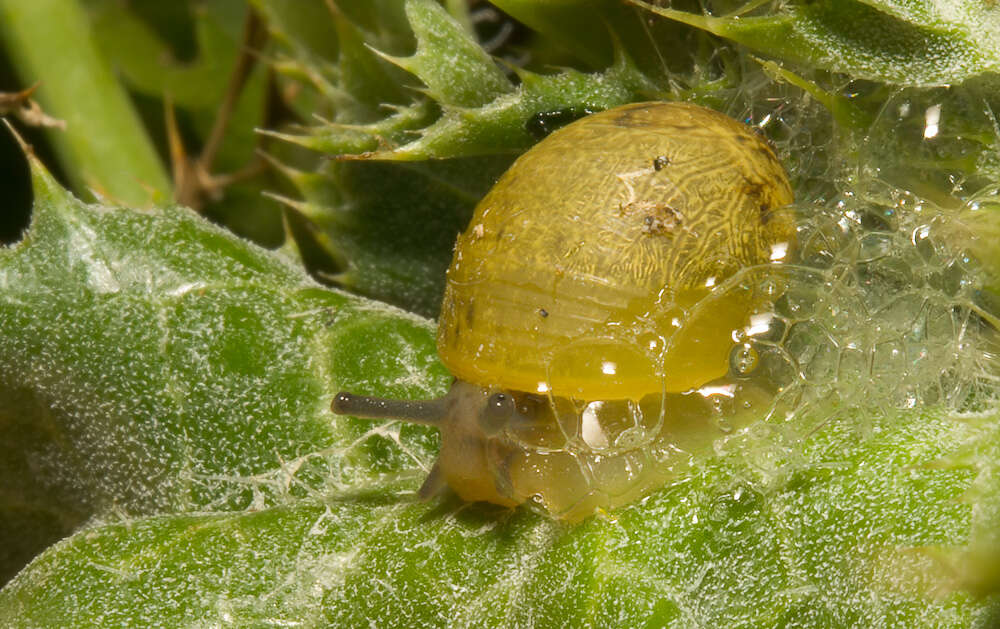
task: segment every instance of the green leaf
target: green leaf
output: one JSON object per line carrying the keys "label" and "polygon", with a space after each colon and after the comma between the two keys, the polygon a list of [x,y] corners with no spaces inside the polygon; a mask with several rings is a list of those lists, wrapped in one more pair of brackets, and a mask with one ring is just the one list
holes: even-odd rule
{"label": "green leaf", "polygon": [[420,131],[419,137],[398,146],[362,157],[366,159],[409,161],[497,154],[519,154],[536,142],[546,132],[537,130],[537,119],[564,114],[565,122],[580,117],[586,112],[598,111],[636,100],[653,100],[666,94],[642,74],[626,56],[620,56],[614,65],[602,73],[586,74],[568,68],[554,75],[541,75],[523,69],[517,72],[522,84],[515,91],[475,108],[445,107],[441,117]]}
{"label": "green leaf", "polygon": [[[623,9],[623,5],[605,0],[561,0],[554,2],[523,0],[498,0],[495,4],[504,11],[572,52],[594,69],[605,67],[613,60],[613,45],[607,15],[617,9]],[[594,19],[599,15],[602,19]]]}
{"label": "green leaf", "polygon": [[87,15],[76,0],[42,0],[24,3],[19,0],[0,0],[0,41],[17,68],[24,84],[41,83],[36,95],[47,113],[66,122],[66,130],[52,129],[48,135],[77,191],[89,194],[93,191],[126,203],[141,204],[170,197],[171,185],[161,162],[127,95],[93,40]]}
{"label": "green leaf", "polygon": [[[95,41],[135,98],[152,135],[165,152],[172,151],[163,117],[168,110],[178,122],[180,140],[187,155],[193,159],[207,146],[229,89],[244,45],[249,11],[245,0],[216,0],[207,4],[186,2],[151,4],[122,3],[115,0],[87,0]],[[276,184],[276,178],[263,176],[248,178],[262,144],[256,129],[266,124],[269,113],[269,68],[262,62],[255,65],[235,98],[233,109],[226,112],[226,130],[218,144],[213,141],[207,175],[213,179],[201,193],[187,199],[208,217],[266,246],[277,246],[281,237],[280,215],[273,201],[264,198],[261,191]]]}
{"label": "green leaf", "polygon": [[[470,107],[481,105],[511,91],[513,87],[490,56],[475,42],[467,31],[434,0],[406,0],[406,14],[417,40],[417,50],[412,56],[404,58],[390,58],[393,62],[409,72],[421,78],[426,85],[428,95],[443,106]],[[441,51],[450,51],[450,55],[442,55]]]}
{"label": "green leaf", "polygon": [[[785,3],[748,15],[737,14],[719,17],[683,11],[640,0],[627,0],[651,12],[737,42],[769,56],[797,63],[807,67],[841,72],[854,77],[908,86],[950,85],[1000,71],[1000,14],[987,3],[973,0],[945,3],[930,3],[919,0],[830,0]],[[747,3],[752,8],[759,3]]]}
{"label": "green leaf", "polygon": [[[432,331],[427,322],[318,287],[291,261],[257,248],[217,228],[182,207],[138,211],[118,207],[88,206],[72,198],[35,164],[36,209],[31,229],[21,243],[0,252],[0,386],[15,405],[4,405],[1,442],[17,463],[4,468],[13,478],[3,509],[12,520],[46,520],[46,533],[66,531],[89,517],[267,506],[328,483],[344,488],[368,482],[368,450],[383,437],[367,436],[370,424],[334,419],[327,409],[331,395],[341,387],[364,388],[399,378],[396,395],[418,395],[439,389],[447,376],[434,357]],[[406,455],[377,462],[382,472],[398,469]],[[430,458],[429,432],[414,451],[422,461]],[[415,356],[409,366],[394,363],[398,354]],[[356,369],[360,354],[368,355],[365,369]]]}
{"label": "green leaf", "polygon": [[436,316],[443,296],[446,270],[450,262],[455,238],[467,225],[473,207],[511,160],[505,156],[420,162],[388,163],[351,162],[335,163],[318,173],[299,172],[286,167],[284,171],[309,202],[286,201],[320,230],[298,239],[315,238],[325,252],[333,252],[341,267],[333,277],[339,284],[361,294],[382,301],[406,304],[410,310],[428,316]]}
{"label": "green leaf", "polygon": [[331,125],[314,127],[304,137],[282,136],[314,150],[337,155],[361,153],[358,158],[401,161],[410,161],[522,152],[544,134],[536,130],[536,117],[576,111],[577,118],[587,111],[596,111],[639,99],[663,96],[666,91],[641,72],[623,48],[617,48],[612,65],[602,72],[587,74],[568,68],[546,76],[522,68],[515,70],[520,84],[515,88],[497,67],[495,63],[434,0],[407,2],[407,14],[418,41],[417,52],[408,58],[390,58],[427,86],[426,93],[441,112],[437,119],[427,119],[431,112],[420,101],[394,115],[366,125]]}
{"label": "green leaf", "polygon": [[966,590],[982,596],[997,595],[1000,591],[1000,497],[1000,424],[993,422],[983,426],[981,434],[958,456],[952,460],[956,463],[974,465],[978,472],[975,483],[967,493],[967,498],[973,506],[973,520],[968,544],[960,547],[943,548],[929,554],[950,579],[946,578],[944,587],[951,590]]}
{"label": "green leaf", "polygon": [[987,627],[1000,609],[997,598],[978,601],[958,592],[935,599],[923,591],[929,562],[907,550],[908,546],[961,541],[969,523],[969,509],[951,500],[969,483],[969,472],[922,469],[920,463],[951,447],[964,433],[954,422],[915,416],[844,452],[845,441],[858,441],[850,429],[818,437],[798,473],[768,485],[747,481],[746,468],[731,460],[706,465],[683,483],[611,518],[568,527],[523,512],[507,515],[498,509],[421,505],[387,491],[347,494],[238,514],[155,517],[91,528],[49,550],[0,593],[0,619],[9,627],[116,626],[184,626],[192,623],[360,625],[370,621],[381,627],[446,626],[663,626],[870,626]]}
{"label": "green leaf", "polygon": [[90,14],[96,39],[105,55],[133,89],[153,98],[169,97],[175,105],[186,108],[215,110],[223,99],[231,72],[239,52],[241,32],[227,28],[241,23],[241,13],[246,10],[237,2],[215,2],[191,16],[196,37],[197,55],[191,60],[177,60],[169,46],[132,8],[122,3],[103,1],[93,3]]}
{"label": "green leaf", "polygon": [[964,423],[931,411],[829,421],[803,442],[745,433],[698,458],[678,482],[627,508],[572,527],[529,512],[446,500],[417,503],[413,493],[433,456],[435,439],[426,429],[335,418],[325,409],[338,387],[409,397],[440,391],[447,377],[435,359],[430,326],[398,311],[319,288],[288,260],[239,240],[180,207],[139,211],[79,203],[35,164],[37,211],[25,240],[0,254],[0,371],[4,388],[22,391],[1,417],[2,443],[21,455],[4,468],[3,520],[19,517],[29,497],[43,516],[71,513],[62,500],[77,495],[75,525],[89,518],[89,526],[44,552],[0,592],[0,624],[11,627],[243,625],[412,626],[801,626],[988,627],[1000,615],[1000,595],[975,598],[934,569],[930,548],[963,549],[993,517],[964,499],[979,486],[991,492],[994,441],[982,441],[982,433],[999,434],[1000,417],[988,414]]}
{"label": "green leaf", "polygon": [[354,124],[376,120],[383,114],[381,108],[389,103],[405,104],[410,94],[403,84],[408,74],[376,53],[376,49],[392,55],[412,46],[413,36],[406,24],[401,0],[379,0],[368,6],[345,3],[338,5],[316,3],[305,5],[275,0],[257,0],[254,4],[268,19],[268,25],[273,37],[281,43],[277,67],[286,75],[295,76],[316,89],[322,100],[305,99],[294,104],[304,120],[310,120],[316,115],[324,115],[344,124]]}
{"label": "green leaf", "polygon": [[[542,46],[549,43],[571,53],[578,61],[571,64],[559,64],[599,71],[612,65],[622,49],[634,61],[643,74],[660,84],[665,84],[690,72],[693,65],[705,60],[698,58],[706,37],[685,25],[665,20],[648,20],[642,12],[618,0],[497,0],[493,3],[520,22],[535,30],[540,36],[533,42],[532,53],[544,59]],[[530,65],[536,69],[543,66],[536,61]]]}

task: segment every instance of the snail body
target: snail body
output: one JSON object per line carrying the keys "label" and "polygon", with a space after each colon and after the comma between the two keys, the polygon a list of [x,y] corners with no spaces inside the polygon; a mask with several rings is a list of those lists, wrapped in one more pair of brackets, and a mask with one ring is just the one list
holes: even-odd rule
{"label": "snail body", "polygon": [[477,206],[468,229],[459,237],[447,279],[438,332],[438,354],[457,380],[445,398],[424,402],[405,402],[339,394],[332,405],[335,412],[365,417],[391,417],[438,426],[443,437],[439,458],[420,493],[427,497],[448,486],[464,499],[514,506],[531,500],[555,516],[572,520],[635,500],[671,474],[671,455],[712,439],[705,427],[704,396],[687,395],[730,373],[735,331],[744,329],[761,304],[754,291],[717,289],[746,268],[781,260],[795,245],[795,221],[777,210],[794,200],[785,172],[767,143],[746,126],[712,110],[688,104],[652,102],[627,105],[585,117],[558,130],[520,157]]}

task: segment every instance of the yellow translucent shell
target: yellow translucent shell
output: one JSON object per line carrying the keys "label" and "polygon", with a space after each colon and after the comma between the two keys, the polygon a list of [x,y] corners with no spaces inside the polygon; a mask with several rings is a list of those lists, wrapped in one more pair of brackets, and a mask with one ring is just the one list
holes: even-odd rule
{"label": "yellow translucent shell", "polygon": [[740,267],[767,262],[792,246],[795,226],[791,218],[771,210],[792,203],[793,197],[785,172],[769,146],[748,127],[712,110],[687,104],[650,102],[627,105],[586,117],[557,131],[519,158],[478,205],[467,231],[460,236],[449,272],[439,325],[438,350],[445,365],[459,380],[504,389],[546,393],[583,400],[638,399],[651,393],[688,391],[726,373],[733,332],[745,321],[752,304],[733,299],[699,315],[695,333],[674,335],[694,304]]}

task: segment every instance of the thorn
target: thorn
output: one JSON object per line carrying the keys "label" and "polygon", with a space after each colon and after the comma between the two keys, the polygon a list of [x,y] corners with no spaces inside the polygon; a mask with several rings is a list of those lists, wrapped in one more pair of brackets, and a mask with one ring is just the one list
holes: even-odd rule
{"label": "thorn", "polygon": [[315,275],[327,283],[341,287],[351,287],[355,280],[355,276],[350,270],[334,273],[321,270],[316,270]]}
{"label": "thorn", "polygon": [[29,99],[36,90],[40,83],[36,81],[36,83],[18,92],[0,92],[0,106],[11,104],[19,104]]}
{"label": "thorn", "polygon": [[176,201],[189,206],[189,197],[193,196],[190,189],[193,177],[192,168],[181,137],[172,99],[168,93],[164,98],[164,111],[167,140],[172,172],[176,193]]}
{"label": "thorn", "polygon": [[277,193],[265,190],[261,194],[266,197],[271,199],[306,216],[310,216],[311,213],[308,211],[306,203]]}
{"label": "thorn", "polygon": [[374,151],[365,151],[365,152],[350,154],[340,154],[327,156],[327,159],[343,162],[346,161],[362,161],[375,159],[382,153]]}
{"label": "thorn", "polygon": [[271,168],[279,172],[289,179],[293,180],[298,176],[303,176],[307,172],[280,161],[277,157],[269,153],[263,148],[256,148],[255,153],[258,158],[265,161]]}
{"label": "thorn", "polygon": [[18,118],[25,124],[31,126],[60,128],[65,131],[66,121],[46,115],[38,103],[30,98],[41,83],[35,84],[18,92],[0,92],[0,116],[10,113]]}
{"label": "thorn", "polygon": [[278,251],[284,252],[304,266],[304,261],[301,249],[295,237],[291,223],[290,217],[292,210],[288,208],[281,208],[281,217],[282,229],[284,236],[284,240]]}
{"label": "thorn", "polygon": [[365,47],[369,49],[374,54],[391,64],[396,66],[415,76],[418,76],[412,61],[418,54],[415,54],[409,57],[398,57],[381,51],[369,44],[365,43]]}
{"label": "thorn", "polygon": [[24,140],[22,136],[18,132],[10,121],[5,118],[1,117],[0,118],[12,135],[20,147],[29,158],[33,159],[37,159],[32,146]]}

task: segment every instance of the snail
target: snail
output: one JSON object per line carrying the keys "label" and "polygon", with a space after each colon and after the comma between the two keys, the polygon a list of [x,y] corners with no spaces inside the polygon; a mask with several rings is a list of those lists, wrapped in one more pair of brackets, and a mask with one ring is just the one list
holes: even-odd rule
{"label": "snail", "polygon": [[[560,128],[522,155],[478,204],[467,230],[459,236],[447,277],[437,341],[440,359],[456,378],[448,394],[433,401],[397,401],[339,392],[331,405],[334,413],[369,418],[393,418],[437,427],[441,434],[440,455],[418,493],[426,499],[448,487],[466,501],[484,501],[512,507],[525,503],[536,504],[553,516],[571,521],[636,500],[667,478],[677,457],[718,432],[706,428],[704,387],[731,371],[735,339],[759,305],[746,291],[712,292],[743,268],[781,261],[795,245],[795,221],[778,210],[794,200],[785,171],[769,145],[749,127],[713,110],[685,103],[647,102],[622,106],[587,116]],[[752,368],[753,355],[736,348],[743,366]]]}

